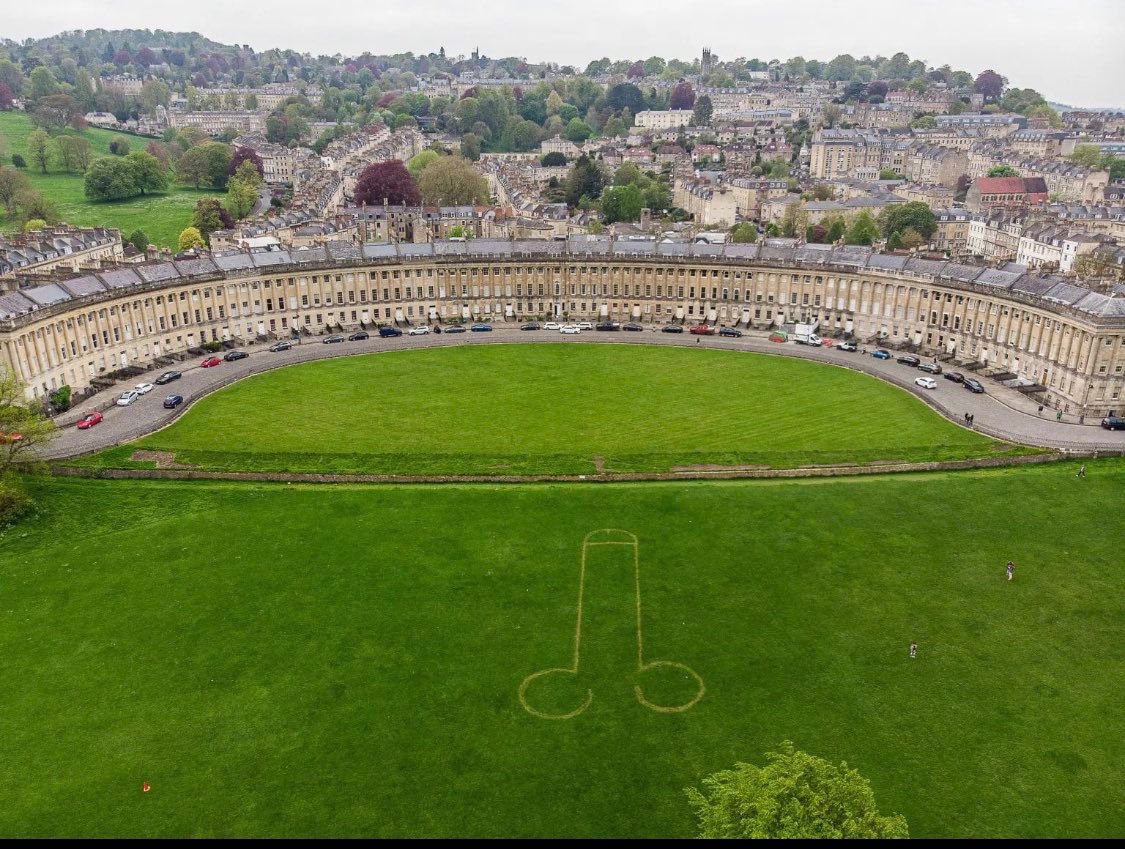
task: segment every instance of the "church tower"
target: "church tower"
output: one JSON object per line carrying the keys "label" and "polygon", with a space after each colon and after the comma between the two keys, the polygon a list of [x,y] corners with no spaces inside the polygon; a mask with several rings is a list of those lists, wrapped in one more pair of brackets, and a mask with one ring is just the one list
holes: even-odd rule
{"label": "church tower", "polygon": [[710,75],[713,69],[713,58],[711,49],[708,47],[703,48],[701,64],[701,78],[704,79]]}

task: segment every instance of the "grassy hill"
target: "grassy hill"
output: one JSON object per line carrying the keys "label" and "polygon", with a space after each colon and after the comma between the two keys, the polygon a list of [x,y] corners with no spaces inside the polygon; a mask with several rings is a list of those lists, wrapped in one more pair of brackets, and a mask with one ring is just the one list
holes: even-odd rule
{"label": "grassy hill", "polygon": [[[45,175],[32,164],[27,148],[27,138],[35,128],[26,114],[18,112],[0,112],[0,135],[4,140],[4,165],[10,165],[13,152],[23,155],[29,167],[23,170],[35,187],[58,204],[62,219],[71,224],[82,226],[101,226],[119,228],[125,237],[138,228],[143,230],[152,242],[163,246],[174,247],[180,231],[188,224],[197,199],[217,193],[173,186],[165,193],[112,202],[90,202],[84,195],[84,180],[81,174],[50,170]],[[88,128],[82,132],[68,131],[90,140],[95,156],[109,156],[109,144],[116,138],[126,138],[132,150],[143,150],[148,139],[104,129]],[[0,212],[0,231],[9,232],[16,226]]]}

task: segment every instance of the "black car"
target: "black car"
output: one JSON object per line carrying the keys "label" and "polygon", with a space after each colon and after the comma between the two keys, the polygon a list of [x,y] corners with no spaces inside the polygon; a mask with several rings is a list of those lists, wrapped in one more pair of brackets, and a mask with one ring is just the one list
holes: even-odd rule
{"label": "black car", "polygon": [[153,382],[158,385],[165,385],[173,381],[180,379],[183,375],[179,372],[173,371],[163,373]]}
{"label": "black car", "polygon": [[445,333],[450,334],[466,333],[466,328],[461,325],[451,325],[445,329]]}
{"label": "black car", "polygon": [[855,352],[859,349],[857,345],[854,341],[847,340],[839,343],[836,347],[839,350],[847,352]]}
{"label": "black car", "polygon": [[348,336],[348,341],[360,341],[369,339],[370,335],[365,331],[357,331]]}
{"label": "black car", "polygon": [[271,352],[278,352],[290,350],[292,347],[292,343],[287,341],[279,341],[267,349]]}
{"label": "black car", "polygon": [[227,353],[223,359],[228,362],[234,361],[246,358],[250,355],[247,352],[235,350]]}
{"label": "black car", "polygon": [[403,335],[402,331],[398,328],[390,326],[379,327],[379,336],[383,338],[392,337],[399,337]]}
{"label": "black car", "polygon": [[638,332],[642,332],[644,328],[641,324],[634,322],[630,322],[622,325],[622,331]]}
{"label": "black car", "polygon": [[672,324],[670,325],[666,325],[660,330],[665,333],[684,333],[683,325]]}
{"label": "black car", "polygon": [[972,378],[965,378],[963,382],[963,386],[970,391],[974,393],[984,393],[985,391],[984,386],[978,381]]}
{"label": "black car", "polygon": [[474,323],[470,328],[472,332],[491,332],[493,329],[492,325],[481,323]]}
{"label": "black car", "polygon": [[898,363],[912,367],[917,367],[921,362],[919,358],[909,355],[898,356],[896,360]]}
{"label": "black car", "polygon": [[1125,417],[1113,416],[1107,416],[1101,420],[1101,427],[1102,427],[1108,430],[1125,430]]}
{"label": "black car", "polygon": [[949,372],[944,374],[945,379],[952,381],[956,383],[963,383],[965,379],[964,374],[957,372]]}
{"label": "black car", "polygon": [[331,344],[342,343],[344,340],[344,336],[338,334],[334,334],[326,337],[322,340],[323,344]]}
{"label": "black car", "polygon": [[742,331],[736,328],[730,327],[721,327],[719,331],[720,336],[736,338],[741,338],[743,335]]}
{"label": "black car", "polygon": [[166,409],[174,409],[184,402],[183,395],[170,395],[165,398],[163,402],[163,407]]}
{"label": "black car", "polygon": [[541,325],[537,322],[528,322],[530,323],[523,324],[520,328],[521,331],[536,331],[541,329]]}
{"label": "black car", "polygon": [[621,329],[621,325],[616,322],[601,322],[595,325],[595,331],[618,331]]}

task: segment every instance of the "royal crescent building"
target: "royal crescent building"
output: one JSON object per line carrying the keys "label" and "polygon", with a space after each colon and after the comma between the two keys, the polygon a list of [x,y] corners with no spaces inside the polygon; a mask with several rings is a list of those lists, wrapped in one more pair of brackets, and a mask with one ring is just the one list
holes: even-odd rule
{"label": "royal crescent building", "polygon": [[1099,293],[1057,276],[1036,274],[1011,264],[1001,269],[874,253],[869,248],[795,244],[790,240],[711,245],[578,237],[567,240],[453,240],[418,244],[333,242],[305,249],[222,253],[130,266],[0,294],[0,364],[9,364],[37,398],[66,383],[79,392],[100,375],[186,351],[209,341],[261,339],[393,323],[439,322],[452,320],[517,321],[523,317],[632,320],[655,324],[702,321],[765,329],[792,322],[819,321],[822,333],[847,332],[870,344],[885,339],[1017,377],[1043,387],[1041,397],[1054,408],[1095,415],[1121,410],[1125,373],[1125,292]]}

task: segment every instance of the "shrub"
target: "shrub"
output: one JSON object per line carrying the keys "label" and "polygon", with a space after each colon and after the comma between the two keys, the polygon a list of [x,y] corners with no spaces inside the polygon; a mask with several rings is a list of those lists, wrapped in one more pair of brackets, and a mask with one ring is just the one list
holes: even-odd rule
{"label": "shrub", "polygon": [[23,156],[17,153],[13,153],[11,159],[12,163],[14,167],[19,168],[27,168],[27,163]]}
{"label": "shrub", "polygon": [[10,474],[0,478],[0,528],[6,527],[30,512],[33,503],[16,475]]}

